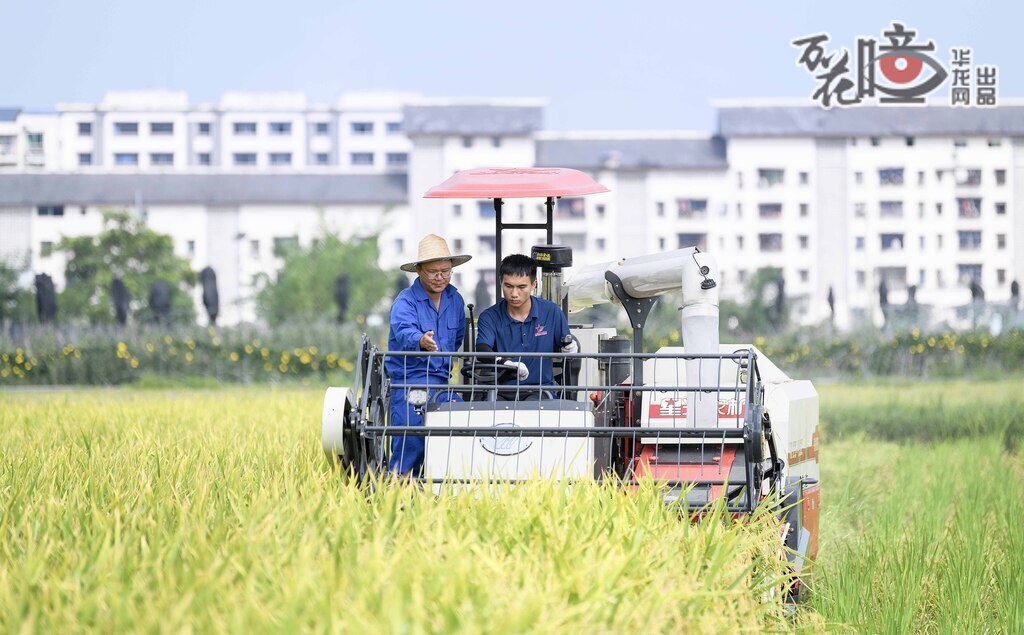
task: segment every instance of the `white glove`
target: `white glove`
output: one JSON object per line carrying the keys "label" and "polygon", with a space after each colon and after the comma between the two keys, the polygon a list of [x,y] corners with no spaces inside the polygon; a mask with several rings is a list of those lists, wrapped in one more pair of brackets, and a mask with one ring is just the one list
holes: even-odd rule
{"label": "white glove", "polygon": [[571,353],[573,354],[578,353],[579,349],[578,345],[575,339],[573,339],[566,345],[561,347],[561,352],[566,353]]}
{"label": "white glove", "polygon": [[502,365],[517,369],[518,380],[521,382],[526,380],[529,376],[529,370],[525,363],[513,361],[514,360],[505,360]]}

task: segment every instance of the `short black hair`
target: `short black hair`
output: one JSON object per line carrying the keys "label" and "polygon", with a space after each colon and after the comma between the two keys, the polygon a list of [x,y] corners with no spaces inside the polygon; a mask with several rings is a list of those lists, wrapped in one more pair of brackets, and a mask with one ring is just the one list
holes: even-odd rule
{"label": "short black hair", "polygon": [[536,282],[538,265],[535,260],[523,254],[512,254],[502,259],[499,270],[499,280],[503,280],[506,275],[511,276],[529,276],[531,282]]}

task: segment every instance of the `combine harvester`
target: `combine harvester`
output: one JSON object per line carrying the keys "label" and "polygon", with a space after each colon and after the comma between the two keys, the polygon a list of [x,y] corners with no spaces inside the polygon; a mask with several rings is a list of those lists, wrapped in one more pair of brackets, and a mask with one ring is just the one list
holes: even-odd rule
{"label": "combine harvester", "polygon": [[[531,380],[509,387],[516,373],[499,363],[500,353],[474,351],[473,305],[469,305],[464,350],[456,352],[389,352],[377,349],[364,335],[354,388],[328,388],[322,415],[322,443],[329,460],[360,478],[386,471],[389,440],[396,436],[426,436],[423,482],[436,488],[541,477],[565,479],[613,479],[629,487],[648,477],[666,486],[667,500],[695,511],[723,498],[730,513],[749,514],[762,502],[777,505],[785,527],[784,540],[792,567],[798,575],[805,559],[817,553],[819,502],[817,442],[818,395],[809,381],[791,379],[754,346],[719,344],[718,272],[714,258],[695,247],[589,265],[565,279],[573,257],[569,248],[552,244],[555,200],[609,191],[580,171],[558,168],[486,168],[461,171],[426,193],[427,198],[494,199],[497,272],[504,230],[546,230],[546,244],[534,246],[530,255],[541,265],[541,296],[562,306],[567,315],[605,302],[621,305],[632,325],[632,339],[618,336],[615,328],[569,324],[580,353],[514,353],[515,358],[548,357],[555,367],[555,384],[541,385]],[[460,382],[444,386],[425,383],[392,383],[385,370],[385,358],[411,356],[451,356],[460,364]],[[653,353],[643,351],[644,324],[659,295],[682,290],[681,325],[683,347],[664,347]],[[505,198],[545,198],[546,223],[505,223],[502,213]],[[423,427],[389,425],[390,400],[396,391],[409,392],[408,401],[423,413]],[[456,393],[463,401],[438,403],[440,393]],[[799,581],[791,592],[799,598]]]}

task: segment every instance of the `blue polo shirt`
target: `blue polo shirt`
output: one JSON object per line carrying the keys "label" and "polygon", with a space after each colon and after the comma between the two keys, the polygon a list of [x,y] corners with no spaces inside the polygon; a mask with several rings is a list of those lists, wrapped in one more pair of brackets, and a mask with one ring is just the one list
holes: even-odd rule
{"label": "blue polo shirt", "polygon": [[[388,351],[419,351],[419,341],[425,332],[434,330],[434,339],[440,351],[457,351],[462,345],[465,332],[465,315],[464,300],[454,285],[449,284],[441,293],[440,308],[436,308],[417,278],[410,286],[399,293],[394,302],[390,314],[390,326],[388,344]],[[384,364],[393,383],[448,383],[450,377],[451,357],[399,357],[387,356]]]}
{"label": "blue polo shirt", "polygon": [[[494,352],[509,353],[523,352],[544,353],[560,351],[562,339],[570,333],[566,317],[555,303],[533,295],[530,312],[525,321],[520,322],[509,316],[506,300],[502,299],[496,304],[483,311],[478,320],[477,344],[487,344]],[[529,370],[529,376],[524,385],[553,384],[551,359],[512,357],[517,361],[524,362]],[[507,384],[516,384],[517,380],[512,380]]]}

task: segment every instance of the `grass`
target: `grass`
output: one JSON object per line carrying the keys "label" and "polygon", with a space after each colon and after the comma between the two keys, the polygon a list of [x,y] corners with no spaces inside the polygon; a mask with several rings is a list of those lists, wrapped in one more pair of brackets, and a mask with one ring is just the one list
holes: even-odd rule
{"label": "grass", "polygon": [[813,570],[809,605],[787,619],[774,589],[780,582],[770,523],[763,517],[743,526],[715,517],[696,525],[680,521],[650,488],[630,497],[613,488],[538,483],[498,494],[430,496],[409,487],[358,488],[327,470],[318,443],[319,389],[118,390],[0,394],[0,631],[253,631],[334,630],[360,632],[727,632],[747,630],[851,630],[873,632],[1024,632],[1024,459],[1019,444],[1024,407],[1017,382],[960,382],[821,385],[823,514],[820,557]]}
{"label": "grass", "polygon": [[663,505],[653,487],[627,497],[617,488],[538,483],[498,494],[433,496],[405,485],[360,489],[327,470],[317,441],[320,391],[217,390],[184,392],[132,391],[0,394],[0,631],[256,631],[337,630],[359,632],[566,632],[727,631],[786,628],[782,602],[772,593],[783,576],[772,538],[778,529],[765,517],[743,526],[718,516],[693,526]]}

